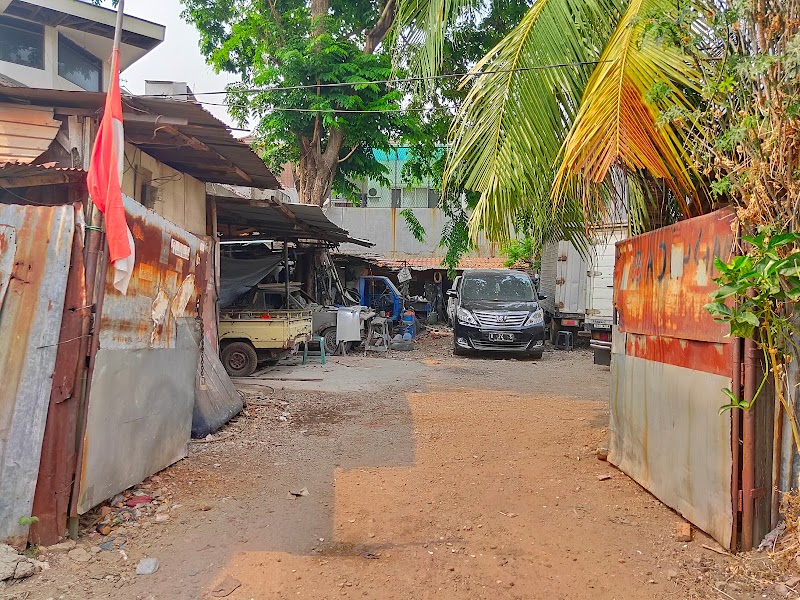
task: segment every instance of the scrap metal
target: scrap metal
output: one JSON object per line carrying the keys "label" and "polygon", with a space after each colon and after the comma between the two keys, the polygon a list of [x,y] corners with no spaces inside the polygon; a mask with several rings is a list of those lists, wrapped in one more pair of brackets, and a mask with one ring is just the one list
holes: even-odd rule
{"label": "scrap metal", "polygon": [[[0,388],[0,520],[0,541],[22,549],[28,541],[28,526],[21,517],[31,517],[45,427],[49,405],[65,297],[75,223],[74,208],[70,205],[55,207],[0,205],[0,223],[5,231],[0,271],[4,283],[0,287],[7,287],[0,311],[0,371],[3,375],[3,384]],[[13,265],[10,273],[5,267],[13,249]],[[16,245],[9,244],[9,228],[13,228]]]}

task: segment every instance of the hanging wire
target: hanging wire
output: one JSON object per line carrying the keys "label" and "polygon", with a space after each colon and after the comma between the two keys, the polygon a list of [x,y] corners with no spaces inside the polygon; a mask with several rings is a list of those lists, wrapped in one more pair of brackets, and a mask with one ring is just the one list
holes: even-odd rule
{"label": "hanging wire", "polygon": [[422,76],[399,79],[376,80],[372,81],[368,80],[349,82],[338,82],[288,86],[279,86],[263,88],[247,88],[228,90],[218,90],[203,92],[191,92],[172,94],[146,94],[138,96],[145,97],[155,97],[166,98],[178,96],[219,95],[227,94],[232,91],[236,93],[254,94],[281,91],[316,90],[323,88],[348,87],[382,84],[414,83],[427,81],[457,78],[465,78],[478,77],[497,74],[522,72],[591,65],[593,66],[607,61],[580,61],[576,62],[562,63],[486,71],[473,71],[426,76]]}

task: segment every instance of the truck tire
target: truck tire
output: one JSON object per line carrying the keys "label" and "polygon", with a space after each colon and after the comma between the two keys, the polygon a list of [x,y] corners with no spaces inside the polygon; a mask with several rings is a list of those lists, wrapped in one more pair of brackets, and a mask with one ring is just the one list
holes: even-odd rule
{"label": "truck tire", "polygon": [[246,377],[251,375],[256,369],[258,362],[257,355],[254,347],[247,342],[232,342],[224,347],[221,353],[221,360],[226,371],[231,377]]}

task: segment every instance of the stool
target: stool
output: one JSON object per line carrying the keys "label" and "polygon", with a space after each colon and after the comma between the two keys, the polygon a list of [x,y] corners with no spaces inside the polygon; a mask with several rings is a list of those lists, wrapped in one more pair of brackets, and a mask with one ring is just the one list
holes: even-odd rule
{"label": "stool", "polygon": [[558,332],[555,347],[559,349],[566,350],[573,350],[573,336],[572,332],[562,330]]}
{"label": "stool", "polygon": [[375,317],[370,321],[369,331],[365,343],[365,355],[368,350],[382,352],[388,352],[390,343],[389,326],[389,319],[381,317]]}
{"label": "stool", "polygon": [[303,360],[302,364],[308,364],[308,360],[309,356],[313,357],[318,356],[321,358],[321,364],[326,365],[325,343],[323,338],[320,336],[312,336],[311,343],[319,343],[319,353],[315,352],[310,352],[308,346],[309,346],[309,342],[304,343]]}

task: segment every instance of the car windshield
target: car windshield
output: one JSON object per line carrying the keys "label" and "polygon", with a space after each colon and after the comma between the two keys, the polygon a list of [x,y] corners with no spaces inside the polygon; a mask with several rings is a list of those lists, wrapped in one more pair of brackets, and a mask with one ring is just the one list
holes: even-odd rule
{"label": "car windshield", "polygon": [[501,302],[529,302],[534,301],[534,294],[532,285],[529,277],[523,274],[507,273],[489,273],[465,276],[462,282],[462,300],[483,300]]}

